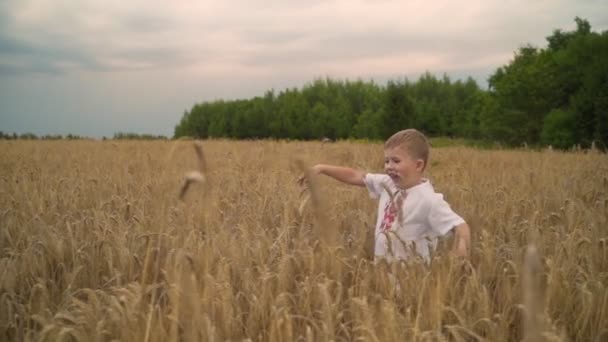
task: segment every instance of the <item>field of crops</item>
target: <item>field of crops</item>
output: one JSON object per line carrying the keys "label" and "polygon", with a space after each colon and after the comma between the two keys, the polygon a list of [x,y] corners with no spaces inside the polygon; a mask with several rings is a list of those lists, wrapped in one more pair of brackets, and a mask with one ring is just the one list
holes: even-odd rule
{"label": "field of crops", "polygon": [[184,174],[198,167],[192,141],[37,141],[0,141],[0,341],[221,341],[225,340],[304,341],[442,341],[504,341],[533,340],[608,341],[608,156],[598,153],[563,153],[555,151],[494,151],[455,147],[433,149],[428,174],[438,192],[444,193],[452,206],[471,225],[473,246],[470,262],[449,257],[450,240],[443,241],[430,266],[415,262],[397,265],[375,264],[370,260],[376,205],[364,189],[346,186],[322,177],[316,184],[317,201],[304,202],[295,181],[301,172],[298,159],[309,165],[318,162],[351,166],[372,171],[382,171],[382,145],[355,143],[202,141],[207,166],[205,183],[192,185],[181,202],[178,197]]}

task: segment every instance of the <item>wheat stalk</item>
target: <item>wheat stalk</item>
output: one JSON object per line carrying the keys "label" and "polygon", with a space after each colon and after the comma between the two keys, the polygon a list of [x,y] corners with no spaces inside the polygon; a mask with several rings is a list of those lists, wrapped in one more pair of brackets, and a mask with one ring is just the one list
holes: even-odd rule
{"label": "wheat stalk", "polygon": [[179,197],[180,200],[183,200],[188,190],[193,184],[198,183],[204,183],[206,180],[205,174],[206,170],[206,163],[203,152],[201,143],[195,143],[194,147],[197,158],[198,170],[191,171],[186,173],[184,177],[183,185],[181,187]]}
{"label": "wheat stalk", "polygon": [[535,245],[531,244],[526,249],[523,270],[523,292],[525,313],[524,330],[524,340],[529,341],[541,341],[543,333],[545,329],[544,324],[544,305],[543,301],[544,295],[542,289],[542,265]]}

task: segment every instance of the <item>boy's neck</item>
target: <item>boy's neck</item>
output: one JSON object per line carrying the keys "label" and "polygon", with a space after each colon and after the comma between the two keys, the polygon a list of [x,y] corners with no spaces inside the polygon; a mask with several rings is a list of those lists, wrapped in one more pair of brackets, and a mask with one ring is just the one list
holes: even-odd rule
{"label": "boy's neck", "polygon": [[409,182],[402,187],[403,190],[409,190],[409,189],[418,185],[424,183],[425,180],[422,175],[418,175]]}

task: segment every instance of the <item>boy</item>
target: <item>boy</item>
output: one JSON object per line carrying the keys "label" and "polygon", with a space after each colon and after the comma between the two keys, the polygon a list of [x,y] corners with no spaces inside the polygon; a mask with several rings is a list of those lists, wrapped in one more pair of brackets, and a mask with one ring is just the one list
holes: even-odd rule
{"label": "boy", "polygon": [[[397,132],[386,141],[384,147],[385,161],[384,166],[385,174],[372,174],[349,168],[320,164],[314,166],[311,170],[313,174],[324,174],[344,183],[359,186],[366,186],[371,198],[379,198],[378,214],[375,231],[375,246],[374,250],[376,259],[385,258],[389,261],[413,257],[412,250],[426,261],[430,262],[430,252],[436,248],[437,238],[455,230],[455,238],[452,253],[457,256],[468,257],[470,241],[470,229],[463,219],[452,211],[442,194],[436,193],[428,180],[422,176],[428,162],[429,146],[427,139],[422,133],[414,129],[408,129]],[[298,183],[303,184],[305,178],[301,177]]]}

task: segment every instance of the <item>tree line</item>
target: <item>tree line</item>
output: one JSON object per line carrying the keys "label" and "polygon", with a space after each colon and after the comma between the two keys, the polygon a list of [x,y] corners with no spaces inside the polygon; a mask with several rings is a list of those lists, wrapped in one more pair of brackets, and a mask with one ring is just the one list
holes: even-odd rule
{"label": "tree line", "polygon": [[483,89],[471,78],[455,81],[446,75],[437,77],[427,72],[414,82],[406,78],[389,81],[381,85],[373,81],[324,79],[318,79],[302,87],[279,91],[269,90],[264,95],[248,99],[210,101],[196,104],[185,112],[174,130],[174,137],[190,136],[199,138],[220,137],[243,139],[267,138],[292,139],[385,139],[397,130],[408,127],[415,127],[431,136],[443,136],[499,142],[511,145],[528,144],[532,145],[545,144],[564,149],[578,143],[585,148],[593,144],[605,148],[608,143],[608,32],[593,32],[588,21],[577,17],[575,31],[554,30],[547,38],[548,46],[543,48],[526,45],[519,48],[510,62],[500,67],[488,78],[488,89]]}
{"label": "tree line", "polygon": [[[18,134],[16,132],[10,133],[5,133],[0,130],[0,140],[90,140],[92,138],[75,134],[68,134],[64,135],[60,134],[51,134],[39,135],[29,132]],[[118,132],[113,134],[112,140],[165,140],[169,138],[163,135],[145,134],[147,133],[142,134],[127,132]],[[103,135],[102,140],[108,140],[108,138]]]}
{"label": "tree line", "polygon": [[60,135],[62,134],[53,134],[37,135],[33,133],[29,132],[18,134],[16,132],[10,133],[6,133],[0,130],[0,140],[74,140],[91,139],[87,137],[74,134]]}

